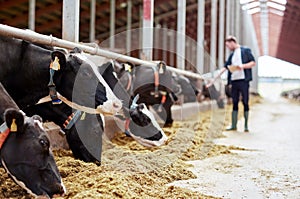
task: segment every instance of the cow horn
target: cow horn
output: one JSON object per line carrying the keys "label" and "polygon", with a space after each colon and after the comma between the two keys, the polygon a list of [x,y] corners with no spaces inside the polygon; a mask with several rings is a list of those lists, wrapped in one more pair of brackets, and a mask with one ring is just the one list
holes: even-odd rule
{"label": "cow horn", "polygon": [[137,102],[139,98],[139,94],[137,94],[134,98],[130,107],[131,110],[136,108],[138,106],[137,103]]}

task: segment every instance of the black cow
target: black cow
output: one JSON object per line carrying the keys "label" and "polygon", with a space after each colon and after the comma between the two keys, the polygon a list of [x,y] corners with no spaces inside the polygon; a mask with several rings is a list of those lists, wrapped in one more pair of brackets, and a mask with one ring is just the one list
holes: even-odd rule
{"label": "black cow", "polygon": [[52,197],[53,195],[64,194],[66,191],[62,181],[52,153],[49,148],[50,144],[46,133],[42,126],[42,118],[36,115],[30,118],[25,117],[0,83],[0,122],[3,123],[0,128],[0,152],[1,164],[12,179],[29,193],[34,196],[39,196]]}
{"label": "black cow", "polygon": [[139,95],[140,97],[138,101],[140,103],[144,103],[148,106],[152,106],[157,113],[165,122],[164,127],[171,126],[173,122],[171,108],[174,102],[177,98],[172,89],[173,80],[172,79],[172,73],[166,69],[166,65],[162,62],[158,63],[157,67],[139,66],[135,66],[129,63],[127,64],[122,63],[122,64],[115,61],[114,69],[118,77],[131,96]]}
{"label": "black cow", "polygon": [[[57,91],[69,100],[77,103],[81,105],[93,108],[100,106],[106,111],[116,113],[121,109],[121,101],[110,96],[111,100],[107,100],[107,89],[104,84],[105,82],[102,77],[103,82],[99,83],[98,77],[102,75],[97,75],[93,69],[90,61],[83,56],[80,49],[75,49],[67,54],[61,51],[33,44],[22,40],[4,37],[0,36],[0,81],[21,109],[24,109],[29,106],[35,104],[43,97],[49,95],[49,90],[48,85],[50,81],[50,64],[59,62],[60,69],[54,73],[53,80]],[[87,150],[97,159],[100,161],[102,137],[99,133],[99,127],[102,123],[95,122],[101,118],[94,116],[92,121],[86,122],[84,127],[79,128],[84,130],[79,135],[83,143],[79,146],[73,146],[80,148],[94,145]],[[95,130],[87,135],[85,133],[85,127]],[[96,148],[94,143],[98,143]],[[72,145],[72,141],[68,144]]]}

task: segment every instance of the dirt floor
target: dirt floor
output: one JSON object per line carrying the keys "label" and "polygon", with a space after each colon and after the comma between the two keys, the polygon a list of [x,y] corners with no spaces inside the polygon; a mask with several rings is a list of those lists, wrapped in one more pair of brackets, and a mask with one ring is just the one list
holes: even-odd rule
{"label": "dirt floor", "polygon": [[[67,194],[63,198],[151,198],[216,198],[209,195],[205,195],[196,191],[167,184],[180,180],[196,179],[198,177],[189,169],[192,165],[185,161],[202,160],[224,154],[229,154],[231,150],[238,149],[243,150],[243,148],[223,145],[216,145],[212,140],[223,137],[222,130],[228,122],[228,113],[232,106],[228,106],[224,109],[214,109],[200,113],[187,121],[176,121],[171,128],[164,128],[169,140],[164,146],[157,148],[146,148],[138,144],[132,139],[119,132],[112,142],[104,138],[102,160],[101,167],[91,163],[86,163],[74,159],[70,151],[64,150],[54,151],[56,161],[60,172],[67,190]],[[3,168],[0,168],[0,198],[30,198],[22,188],[17,185],[8,177]],[[259,103],[259,98],[253,97],[251,103]]]}

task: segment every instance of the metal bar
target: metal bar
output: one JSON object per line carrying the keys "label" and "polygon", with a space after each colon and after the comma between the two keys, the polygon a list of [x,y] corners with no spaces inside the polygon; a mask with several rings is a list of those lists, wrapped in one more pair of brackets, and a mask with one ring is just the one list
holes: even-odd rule
{"label": "metal bar", "polygon": [[177,58],[177,64],[178,68],[183,69],[185,68],[185,32],[186,25],[185,27],[186,21],[186,0],[178,0],[177,3],[178,4],[177,11],[177,44],[176,48]]}
{"label": "metal bar", "polygon": [[109,42],[110,40],[109,44],[111,49],[115,48],[115,36],[114,38],[115,34],[115,0],[111,0],[110,3],[110,35]]}
{"label": "metal bar", "polygon": [[35,29],[35,12],[36,0],[30,0],[29,3],[29,13],[28,24],[28,28],[34,31]]}
{"label": "metal bar", "polygon": [[219,43],[218,51],[219,49],[218,56],[218,68],[222,68],[222,67],[224,63],[224,27],[225,19],[224,21],[225,11],[225,0],[220,0],[219,3],[220,3],[219,10]]}
{"label": "metal bar", "polygon": [[129,0],[127,2],[127,25],[126,30],[127,28],[126,35],[126,51],[127,55],[131,56],[130,55],[132,50],[131,47],[131,32],[132,24],[131,26],[132,22],[132,2],[133,1]]}
{"label": "metal bar", "polygon": [[211,29],[210,33],[211,37],[210,46],[210,55],[211,59],[210,64],[210,71],[212,72],[216,70],[216,54],[217,48],[216,50],[217,36],[216,34],[217,30],[217,0],[211,0]]}
{"label": "metal bar", "polygon": [[142,43],[142,50],[144,55],[147,60],[152,60],[153,56],[153,23],[154,5],[154,0],[143,0],[143,27],[142,32],[143,30]]}
{"label": "metal bar", "polygon": [[203,74],[204,70],[204,44],[205,18],[205,0],[200,0],[198,2],[197,25],[197,71],[202,74]]}
{"label": "metal bar", "polygon": [[[95,47],[91,47],[86,45],[65,40],[59,39],[55,37],[40,34],[33,31],[20,29],[6,25],[0,24],[0,35],[14,37],[30,41],[31,42],[38,43],[46,45],[55,46],[68,49],[72,49],[76,47],[81,48],[84,52],[105,57],[123,62],[130,62],[137,65],[150,66],[155,66],[158,64],[153,62],[147,61],[121,54],[109,51]],[[203,79],[202,75],[188,71],[181,70],[173,67],[167,66],[168,70],[172,72],[199,79]]]}
{"label": "metal bar", "polygon": [[66,40],[77,42],[79,41],[79,18],[80,4],[80,0],[63,0],[63,11],[62,34],[62,38]]}
{"label": "metal bar", "polygon": [[96,13],[96,0],[91,0],[90,3],[90,32],[89,36],[90,42],[94,42],[95,40],[95,29]]}

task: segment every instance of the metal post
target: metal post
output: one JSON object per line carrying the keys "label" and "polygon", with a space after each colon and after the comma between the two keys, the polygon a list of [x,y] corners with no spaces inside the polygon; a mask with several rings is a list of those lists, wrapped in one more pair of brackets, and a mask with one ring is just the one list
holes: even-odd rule
{"label": "metal post", "polygon": [[114,39],[115,33],[115,0],[111,0],[110,3],[110,40],[109,38],[110,43],[109,44],[111,49],[115,48],[115,37]]}
{"label": "metal post", "polygon": [[217,38],[216,40],[217,24],[217,0],[211,0],[211,30],[210,34],[211,39],[210,44],[210,55],[211,59],[210,64],[210,70],[211,72],[215,71],[216,67],[216,50],[217,52],[216,46]]}
{"label": "metal post", "polygon": [[169,36],[170,52],[170,57],[169,55],[170,59],[169,57],[170,61],[170,65],[174,66],[172,65],[174,65],[174,61],[175,55],[174,57],[175,49],[175,32],[172,30],[169,31]]}
{"label": "metal post", "polygon": [[133,1],[129,0],[127,2],[127,24],[126,41],[126,49],[127,55],[129,55],[130,57],[131,51],[131,32],[132,16],[131,12],[132,10],[132,2]]}
{"label": "metal post", "polygon": [[204,38],[205,20],[205,0],[198,0],[198,12],[197,21],[198,19],[197,26],[197,71],[201,74],[203,74],[204,70]]}
{"label": "metal post", "polygon": [[166,23],[163,24],[163,30],[162,28],[163,32],[162,34],[163,39],[162,44],[162,51],[163,49],[162,54],[162,58],[166,63],[167,59],[167,52],[168,46],[167,48],[168,40],[168,32]]}
{"label": "metal post", "polygon": [[63,0],[63,16],[62,29],[63,33],[62,34],[62,38],[66,40],[77,42],[79,41],[79,18],[80,4],[80,0]]}
{"label": "metal post", "polygon": [[186,12],[186,0],[178,0],[177,3],[178,4],[177,11],[177,46],[176,50],[177,54],[177,67],[181,69],[184,69],[185,67],[185,36]]}
{"label": "metal post", "polygon": [[35,10],[36,0],[30,0],[29,3],[29,14],[28,23],[28,27],[29,29],[34,31],[35,29]]}
{"label": "metal post", "polygon": [[90,3],[90,32],[89,36],[90,42],[94,42],[95,40],[95,29],[96,13],[96,0],[91,0]]}
{"label": "metal post", "polygon": [[154,4],[154,0],[143,0],[143,43],[142,50],[143,48],[143,53],[146,59],[148,60],[152,60],[153,48],[153,22]]}
{"label": "metal post", "polygon": [[225,13],[225,0],[220,0],[219,3],[220,3],[219,12],[219,39],[218,56],[218,67],[221,68],[223,66],[224,62],[224,27],[225,19],[224,21]]}
{"label": "metal post", "polygon": [[160,42],[161,38],[160,39],[161,26],[158,22],[154,23],[156,24],[156,26],[154,30],[154,50],[155,48],[154,52],[154,56],[153,59],[156,60],[160,59],[159,58],[159,49],[163,48],[162,47]]}
{"label": "metal post", "polygon": [[269,35],[269,30],[268,13],[267,0],[260,0],[260,5],[261,11],[260,16],[260,20],[261,38],[263,51],[263,55],[268,55],[268,49],[269,39],[268,41]]}
{"label": "metal post", "polygon": [[235,33],[236,39],[237,37],[240,42],[241,40],[240,35],[241,19],[240,21],[241,17],[241,8],[240,3],[239,1],[235,1]]}
{"label": "metal post", "polygon": [[[231,33],[230,26],[231,28],[231,2],[230,0],[226,0],[226,36],[229,36]],[[230,53],[229,51],[230,50],[226,48],[226,58],[228,57]]]}

